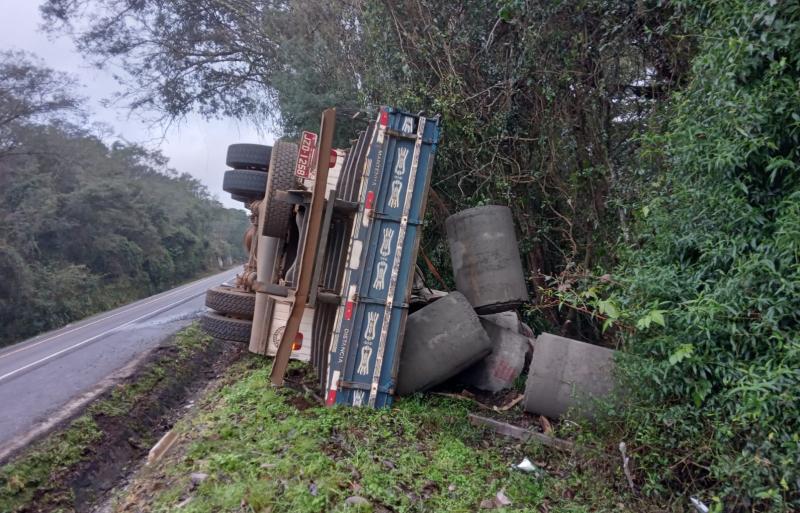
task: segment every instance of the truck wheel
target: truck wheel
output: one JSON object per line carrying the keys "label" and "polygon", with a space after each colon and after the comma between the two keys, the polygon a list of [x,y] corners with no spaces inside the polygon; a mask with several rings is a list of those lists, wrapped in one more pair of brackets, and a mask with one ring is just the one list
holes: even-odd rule
{"label": "truck wheel", "polygon": [[235,169],[249,169],[263,171],[267,171],[269,166],[272,147],[264,145],[252,144],[233,144],[228,147],[226,159],[226,164]]}
{"label": "truck wheel", "polygon": [[251,170],[235,169],[226,171],[223,178],[223,190],[235,195],[257,199],[263,198],[265,193],[267,181],[267,176],[264,172]]}
{"label": "truck wheel", "polygon": [[297,180],[294,173],[298,155],[298,148],[296,144],[284,141],[279,141],[274,144],[267,181],[266,194],[267,199],[263,235],[281,238],[285,237],[292,215],[292,205],[275,199],[276,192],[291,190],[297,186]]}
{"label": "truck wheel", "polygon": [[209,335],[215,338],[236,342],[249,343],[252,324],[250,320],[235,319],[211,312],[206,312],[201,315],[200,324],[201,328]]}
{"label": "truck wheel", "polygon": [[205,303],[207,307],[220,313],[249,318],[250,320],[253,316],[255,305],[255,294],[251,292],[247,292],[235,289],[225,286],[219,286],[207,290],[206,294]]}

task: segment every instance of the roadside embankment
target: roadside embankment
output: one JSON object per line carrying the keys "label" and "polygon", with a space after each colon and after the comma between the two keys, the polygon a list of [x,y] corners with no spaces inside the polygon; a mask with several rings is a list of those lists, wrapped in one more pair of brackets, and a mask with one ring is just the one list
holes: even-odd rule
{"label": "roadside embankment", "polygon": [[[143,467],[124,490],[119,490],[104,511],[129,512],[187,511],[194,512],[245,511],[280,513],[347,511],[402,512],[470,512],[484,509],[559,513],[593,511],[664,511],[629,494],[615,451],[601,445],[571,454],[533,442],[524,443],[469,424],[468,414],[473,411],[486,415],[526,415],[517,408],[516,412],[489,411],[468,400],[432,394],[399,399],[392,408],[378,409],[338,407],[325,408],[313,390],[313,370],[294,361],[287,376],[287,387],[277,389],[269,386],[269,362],[251,355],[231,367],[228,372],[173,429],[178,440],[159,462]],[[536,468],[530,473],[512,467],[528,457]],[[582,439],[573,426],[565,426],[574,440]]]}
{"label": "roadside embankment", "polygon": [[0,468],[0,512],[39,511],[87,511],[110,490],[119,484],[142,459],[156,440],[166,431],[181,414],[187,401],[241,355],[238,347],[206,337],[195,327],[190,327],[170,339],[151,353],[129,376],[112,387],[75,417],[64,423],[47,436],[18,454]]}

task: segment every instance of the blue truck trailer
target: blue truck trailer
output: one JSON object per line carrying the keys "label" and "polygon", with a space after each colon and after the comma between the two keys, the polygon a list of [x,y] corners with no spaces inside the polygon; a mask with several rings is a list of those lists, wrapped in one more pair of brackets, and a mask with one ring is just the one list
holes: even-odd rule
{"label": "blue truck trailer", "polygon": [[392,404],[413,278],[432,171],[432,166],[439,137],[439,119],[415,115],[391,108],[381,108],[364,163],[358,200],[359,208],[353,223],[340,297],[327,364],[326,405],[342,404],[357,406],[384,407]]}

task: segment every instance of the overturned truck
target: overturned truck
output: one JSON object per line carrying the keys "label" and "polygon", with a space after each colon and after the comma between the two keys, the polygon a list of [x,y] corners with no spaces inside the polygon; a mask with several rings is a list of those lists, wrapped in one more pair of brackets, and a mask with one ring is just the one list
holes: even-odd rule
{"label": "overturned truck", "polygon": [[323,113],[319,134],[304,132],[299,143],[278,140],[273,147],[238,144],[229,148],[223,188],[250,208],[252,224],[244,239],[250,258],[232,286],[209,289],[205,301],[211,310],[203,315],[200,325],[214,337],[247,343],[251,352],[274,357],[270,380],[281,386],[290,358],[306,361],[314,367],[326,404],[378,407],[390,406],[395,396],[426,390],[449,380],[494,394],[513,387],[525,368],[529,369],[523,405],[529,411],[557,417],[574,406],[591,415],[592,407],[582,400],[611,393],[612,350],[547,334],[536,337],[515,312],[529,297],[510,208],[496,205],[479,206],[450,215],[445,222],[456,291],[449,293],[427,289],[415,265],[439,132],[439,119],[383,107],[372,120],[359,113],[347,113],[348,124],[361,123],[348,149],[332,148],[338,112],[332,108]]}
{"label": "overturned truck", "polygon": [[[233,287],[217,287],[207,293],[207,306],[213,310],[202,315],[201,326],[213,336],[248,343],[250,351],[275,357],[270,380],[281,385],[289,358],[308,361],[314,366],[328,403],[379,406],[389,405],[395,392],[397,371],[406,319],[413,292],[417,252],[439,132],[439,118],[412,114],[388,107],[382,108],[374,119],[365,119],[348,149],[332,148],[337,116],[335,108],[324,111],[319,134],[304,133],[299,144],[281,140],[272,147],[253,145],[231,145],[226,163],[234,168],[225,172],[223,188],[250,208],[252,225],[244,239],[250,256]],[[361,113],[347,113],[349,125],[362,119]],[[417,286],[418,297],[427,295]]]}

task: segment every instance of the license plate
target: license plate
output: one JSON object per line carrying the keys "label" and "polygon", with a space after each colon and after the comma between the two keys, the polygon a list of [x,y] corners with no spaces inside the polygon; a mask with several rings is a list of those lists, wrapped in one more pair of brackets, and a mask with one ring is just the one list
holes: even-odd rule
{"label": "license plate", "polygon": [[301,138],[298,158],[295,171],[295,176],[306,179],[313,179],[315,174],[314,163],[314,159],[316,151],[317,138],[317,134],[310,132],[304,131]]}

